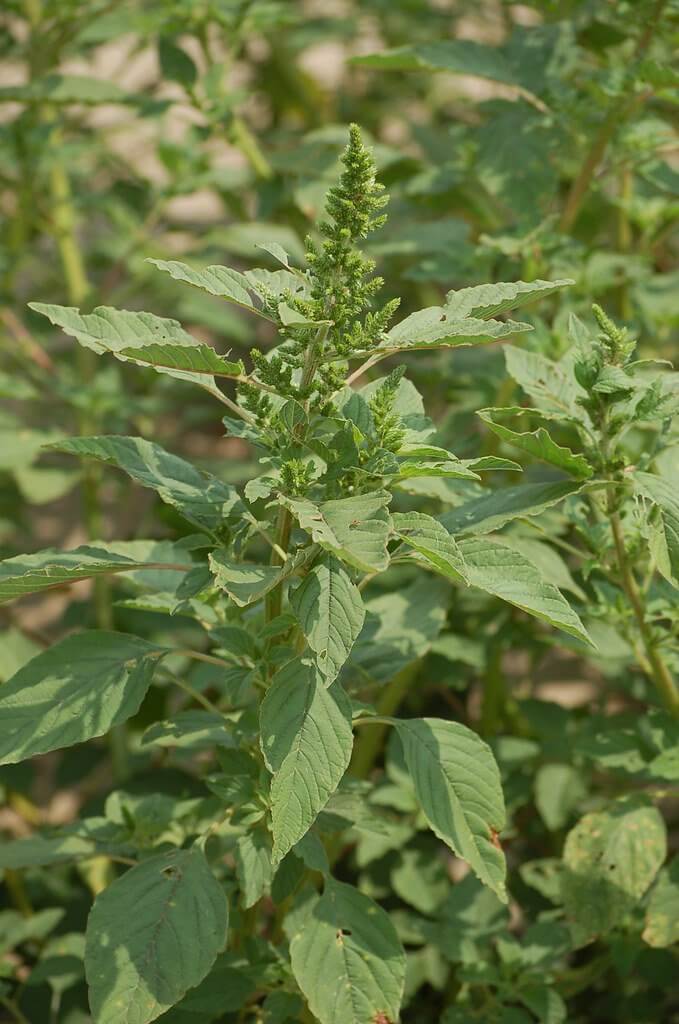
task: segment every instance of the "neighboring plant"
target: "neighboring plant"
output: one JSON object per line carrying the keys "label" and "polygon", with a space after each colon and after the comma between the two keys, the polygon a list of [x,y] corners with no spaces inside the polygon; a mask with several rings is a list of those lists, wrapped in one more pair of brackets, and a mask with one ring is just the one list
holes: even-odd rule
{"label": "neighboring plant", "polygon": [[[569,283],[565,281],[487,285],[448,293],[445,304],[421,310],[389,328],[397,303],[373,305],[382,283],[358,244],[384,221],[385,196],[357,127],[352,127],[339,183],[329,191],[319,244],[307,240],[307,270],[296,269],[278,243],[268,247],[283,269],[242,273],[216,266],[200,271],[174,261],[155,261],[159,268],[274,323],[282,340],[268,355],[252,350],[252,371],[194,340],[172,319],[102,307],[86,315],[71,307],[32,304],[86,347],[199,385],[228,408],[226,431],[257,446],[263,473],[248,482],[242,494],[146,439],[113,435],[60,440],[53,448],[117,466],[177,510],[195,531],[176,540],[98,543],[64,553],[42,552],[2,562],[1,590],[4,600],[103,574],[128,574],[138,593],[123,605],[141,611],[156,610],[190,620],[159,637],[94,630],[69,635],[26,663],[0,690],[0,755],[5,765],[101,736],[137,715],[150,687],[179,686],[189,703],[145,730],[139,750],[203,751],[191,799],[164,798],[160,761],[155,796],[113,791],[100,815],[83,819],[62,835],[7,843],[0,863],[11,869],[105,856],[130,868],[101,884],[86,928],[85,967],[95,1022],[152,1021],[178,1003],[189,1019],[215,1020],[232,1009],[283,1006],[276,1019],[299,1019],[301,992],[313,1016],[326,1024],[397,1020],[405,982],[406,955],[388,912],[332,869],[357,834],[381,841],[370,821],[380,803],[407,811],[416,829],[425,823],[504,902],[506,869],[499,835],[506,824],[499,772],[490,749],[466,725],[438,718],[398,718],[384,712],[384,697],[404,685],[397,657],[390,682],[388,618],[408,601],[423,570],[497,596],[587,645],[589,638],[578,616],[528,558],[487,533],[517,515],[528,515],[580,490],[591,471],[584,457],[567,453],[540,432],[541,451],[577,478],[539,486],[531,507],[517,507],[516,487],[457,508],[460,530],[412,507],[401,485],[416,478],[477,481],[481,471],[518,468],[496,455],[462,461],[432,440],[434,429],[401,366],[357,391],[349,387],[370,367],[395,353],[489,342],[530,328],[496,316]],[[625,340],[615,331],[587,362],[589,377],[606,374],[612,388],[597,391],[586,407],[599,431],[612,430],[597,411],[631,389]],[[400,744],[390,750],[401,795],[368,778],[374,742],[389,726]],[[413,631],[418,612],[437,617],[442,594],[434,587],[435,605],[420,591],[402,625]],[[602,472],[618,472],[613,434],[602,433]],[[648,661],[658,658],[654,637],[642,635]],[[386,573],[387,595],[364,601]],[[218,377],[237,382],[234,398],[220,390]],[[616,478],[611,478],[609,508],[617,516]],[[193,681],[188,665],[202,661],[206,674]],[[655,387],[655,408],[666,400]]]}

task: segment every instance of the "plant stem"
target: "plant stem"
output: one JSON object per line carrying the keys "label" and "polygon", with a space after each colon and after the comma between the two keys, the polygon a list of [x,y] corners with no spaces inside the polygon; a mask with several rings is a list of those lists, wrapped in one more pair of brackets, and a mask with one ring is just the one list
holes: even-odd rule
{"label": "plant stem", "polygon": [[371,368],[382,360],[394,354],[391,350],[375,353],[371,356],[346,378],[345,382],[345,386],[349,386]]}
{"label": "plant stem", "polygon": [[171,674],[172,681],[180,688],[189,695],[206,710],[212,713],[220,715],[222,717],[226,717],[220,709],[207,698],[189,684],[173,674]]}
{"label": "plant stem", "polygon": [[419,661],[415,661],[397,673],[381,692],[375,706],[378,713],[378,718],[372,716],[359,721],[363,724],[371,724],[375,727],[362,732],[355,743],[350,766],[350,773],[361,780],[367,778],[372,770],[382,748],[385,735],[390,723],[382,720],[394,714],[407,693],[419,670]]}
{"label": "plant stem", "polygon": [[[559,230],[564,233],[570,232],[577,218],[594,176],[617,129],[625,120],[634,107],[644,102],[653,93],[649,90],[641,94],[630,97],[628,93],[617,99],[602,122],[582,165],[570,188],[559,223]],[[633,58],[634,63],[642,57],[649,45],[667,0],[658,0],[655,9],[638,41]]]}
{"label": "plant stem", "polygon": [[565,234],[570,232],[577,218],[596,171],[616,130],[624,119],[627,103],[626,99],[622,102],[618,102],[612,107],[602,123],[587,154],[578,174],[572,184],[565,202],[559,224],[559,230]]}
{"label": "plant stem", "polygon": [[502,666],[502,658],[503,646],[496,636],[490,645],[483,686],[482,703],[479,730],[481,734],[486,737],[495,735],[500,727],[507,698],[507,694]]}
{"label": "plant stem", "polygon": [[6,997],[0,997],[0,1004],[6,1008],[13,1018],[18,1024],[31,1024],[16,1004]]}
{"label": "plant stem", "polygon": [[[618,236],[618,247],[621,253],[629,253],[632,247],[633,240],[629,216],[629,207],[632,201],[634,181],[631,167],[627,163],[620,172],[619,185]],[[623,280],[620,286],[619,292],[620,314],[623,319],[630,320],[632,312],[627,281]]]}
{"label": "plant stem", "polygon": [[[631,96],[627,93],[613,104],[601,124],[578,175],[571,185],[559,222],[559,229],[565,233],[575,224],[593,177],[607,149],[608,144],[619,126],[624,122],[635,107],[646,100],[652,94],[649,89],[639,95]],[[657,0],[654,11],[649,18],[636,46],[633,58],[634,63],[640,59],[647,49],[667,1]]]}
{"label": "plant stem", "polygon": [[264,180],[270,180],[273,176],[272,168],[266,159],[255,137],[241,116],[236,114],[232,120],[229,134],[231,142],[238,147],[246,158],[257,175]]}
{"label": "plant stem", "polygon": [[223,668],[229,668],[229,663],[222,659],[205,653],[188,649],[173,649],[171,653],[191,659],[203,661],[203,662]]}
{"label": "plant stem", "polygon": [[625,546],[622,523],[616,507],[613,493],[609,489],[607,510],[615,547],[617,564],[621,583],[635,616],[653,682],[666,708],[674,717],[679,718],[679,692],[676,687],[673,677],[659,652],[651,629],[646,619],[642,596],[629,563]]}
{"label": "plant stem", "polygon": [[[318,359],[328,331],[328,325],[323,324],[319,329],[315,337],[306,350],[299,391],[303,394],[310,388],[318,366]],[[274,566],[282,565],[286,558],[281,556],[287,554],[292,526],[292,516],[287,508],[279,507],[278,513],[275,539],[270,558],[270,564]],[[282,583],[277,586],[266,596],[265,605],[266,622],[270,622],[281,613],[282,603]],[[308,400],[304,405],[308,412]]]}
{"label": "plant stem", "polygon": [[[288,509],[280,506],[278,512],[275,541],[271,552],[270,563],[273,567],[283,565],[285,559],[281,557],[280,553],[287,553],[292,527],[292,516]],[[265,613],[266,621],[270,622],[281,613],[282,603],[282,585],[281,583],[266,595],[265,604]]]}

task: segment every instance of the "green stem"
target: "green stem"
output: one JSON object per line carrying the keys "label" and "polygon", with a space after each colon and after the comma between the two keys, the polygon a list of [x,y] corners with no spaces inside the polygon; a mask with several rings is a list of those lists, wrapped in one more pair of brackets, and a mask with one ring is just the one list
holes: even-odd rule
{"label": "green stem", "polygon": [[354,724],[370,724],[374,727],[361,733],[355,743],[350,768],[351,775],[364,780],[369,776],[381,751],[389,724],[385,719],[394,714],[405,697],[419,671],[419,662],[415,661],[396,674],[381,692],[375,706],[378,713],[377,717],[367,717]]}
{"label": "green stem", "polygon": [[[275,539],[270,558],[270,565],[279,566],[285,562],[280,553],[287,553],[292,527],[292,516],[288,509],[281,506],[278,511]],[[265,616],[268,623],[280,615],[282,606],[282,584],[278,584],[265,598]]]}
{"label": "green stem", "polygon": [[[70,182],[65,169],[55,154],[49,177],[53,229],[63,271],[69,303],[79,307],[88,297],[90,289],[77,237],[75,212],[73,204]],[[100,490],[101,467],[91,461],[84,461],[82,468],[83,510],[87,533],[90,540],[100,539],[103,535],[103,521]],[[99,629],[111,630],[114,623],[110,581],[103,576],[93,580],[93,595],[96,625]],[[120,783],[129,775],[127,733],[124,725],[120,723],[111,730],[109,740],[114,778]],[[77,349],[77,363],[82,387],[87,390],[95,375],[94,354],[78,344]],[[97,420],[90,409],[80,411],[78,427],[81,437],[97,433]],[[59,134],[54,128],[50,143],[58,149]]]}
{"label": "green stem", "polygon": [[13,903],[19,912],[25,917],[30,917],[34,912],[29,898],[24,885],[22,874],[19,870],[13,869],[6,869],[4,876],[4,881]]}
{"label": "green stem", "polygon": [[[312,384],[318,365],[319,356],[328,333],[328,325],[323,324],[319,329],[315,337],[307,349],[300,384],[300,391],[303,396]],[[279,507],[274,545],[271,553],[270,564],[274,566],[282,565],[285,559],[281,557],[283,553],[287,554],[293,522],[291,513],[285,507]],[[272,590],[266,597],[265,608],[266,621],[270,622],[281,613],[282,603],[282,582]],[[308,411],[308,401],[305,405]]]}
{"label": "green stem", "polygon": [[491,643],[483,686],[482,702],[480,724],[480,731],[483,736],[494,736],[498,731],[502,722],[507,696],[504,675],[502,669],[502,645],[497,638]]}
{"label": "green stem", "polygon": [[571,186],[564,205],[559,223],[559,228],[562,233],[570,232],[579,214],[597,169],[616,130],[624,119],[627,105],[627,97],[624,101],[618,102],[612,107],[602,123],[579,171]]}
{"label": "green stem", "polygon": [[[628,93],[616,100],[601,124],[581,167],[571,186],[560,218],[559,227],[563,233],[568,233],[574,225],[595,174],[617,129],[627,118],[634,107],[644,102],[651,94],[650,90],[642,94],[630,97]],[[648,48],[667,0],[658,0],[655,9],[638,41],[633,58],[633,62],[638,61]]]}
{"label": "green stem", "polygon": [[189,695],[206,710],[212,713],[217,714],[224,718],[226,717],[220,709],[212,702],[197,690],[183,680],[171,673],[172,682]]}
{"label": "green stem", "polygon": [[223,659],[197,651],[189,649],[173,649],[171,653],[191,659],[197,660],[219,667],[226,669],[230,667],[228,662]]}
{"label": "green stem", "polygon": [[650,626],[646,618],[643,600],[627,556],[621,519],[615,505],[615,499],[611,488],[608,493],[608,503],[607,510],[615,547],[617,566],[621,584],[633,610],[644,649],[647,664],[646,671],[650,671],[651,677],[664,705],[674,717],[679,718],[679,693],[672,675],[659,652]]}
{"label": "green stem", "polygon": [[0,1004],[4,1006],[12,1016],[14,1020],[19,1024],[30,1024],[29,1020],[24,1015],[17,1005],[8,998],[6,997],[0,997]]}
{"label": "green stem", "polygon": [[[634,179],[630,165],[625,165],[620,172],[619,187],[619,198],[620,204],[618,214],[618,247],[621,253],[629,253],[633,242],[631,226],[629,218],[629,209],[633,196]],[[630,320],[632,312],[627,282],[623,281],[619,290],[620,314],[623,319]]]}
{"label": "green stem", "polygon": [[264,180],[270,180],[273,176],[273,170],[264,155],[256,139],[243,119],[239,115],[235,115],[232,120],[229,134],[232,143],[238,147],[249,162],[256,174]]}

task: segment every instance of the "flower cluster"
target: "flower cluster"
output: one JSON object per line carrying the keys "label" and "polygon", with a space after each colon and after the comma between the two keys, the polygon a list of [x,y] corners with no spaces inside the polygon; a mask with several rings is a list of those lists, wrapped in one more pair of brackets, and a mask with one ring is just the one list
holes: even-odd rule
{"label": "flower cluster", "polygon": [[[343,381],[342,358],[358,352],[368,352],[382,340],[399,303],[394,299],[375,311],[370,308],[383,283],[382,278],[373,275],[375,262],[361,252],[356,244],[384,223],[387,215],[380,213],[388,201],[383,185],[376,180],[376,167],[373,157],[363,144],[359,127],[352,124],[348,144],[342,158],[343,169],[338,184],[329,190],[324,218],[317,227],[323,241],[319,244],[309,237],[306,241],[307,287],[303,294],[270,295],[263,290],[261,296],[266,311],[276,320],[284,342],[269,356],[255,348],[251,353],[255,378],[281,395],[307,403],[311,410],[323,411]],[[240,391],[242,403],[262,421],[270,416],[270,402],[247,386]],[[281,297],[287,307],[300,315],[300,324],[284,324],[280,315]]]}

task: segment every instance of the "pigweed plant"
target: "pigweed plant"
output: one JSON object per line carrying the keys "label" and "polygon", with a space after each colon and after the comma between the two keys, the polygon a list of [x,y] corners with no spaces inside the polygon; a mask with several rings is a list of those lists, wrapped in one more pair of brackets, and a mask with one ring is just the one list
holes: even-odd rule
{"label": "pigweed plant", "polygon": [[[441,445],[402,364],[362,385],[367,371],[399,353],[484,343],[531,329],[497,316],[570,284],[567,280],[485,285],[449,292],[443,305],[423,309],[392,325],[399,302],[378,303],[381,280],[359,246],[385,219],[386,199],[357,127],[352,127],[339,182],[328,193],[324,218],[306,245],[306,269],[296,268],[278,243],[266,247],[281,269],[244,271],[154,259],[157,269],[268,320],[280,338],[273,350],[252,350],[250,370],[191,338],[177,322],[148,313],[32,304],[84,347],[201,387],[225,408],[225,432],[254,446],[262,470],[242,492],[142,437],[82,436],[57,442],[54,450],[117,467],[172,508],[179,538],[92,543],[68,552],[46,551],[8,559],[0,567],[3,601],[105,574],[126,579],[130,587],[116,609],[139,630],[74,632],[26,662],[0,689],[0,757],[4,765],[108,735],[120,782],[98,811],[62,831],[6,842],[0,862],[17,892],[22,871],[77,861],[95,894],[83,946],[67,935],[52,956],[83,956],[92,1018],[98,1024],[319,1021],[323,1024],[389,1024],[423,984],[436,991],[444,1023],[565,1021],[568,1002],[630,951],[599,954],[578,971],[567,958],[624,926],[624,941],[662,948],[678,938],[664,903],[677,897],[676,862],[655,881],[666,855],[665,825],[644,784],[676,778],[677,656],[672,590],[679,575],[679,504],[662,462],[677,401],[663,366],[634,359],[635,340],[596,307],[597,335],[573,317],[571,349],[559,363],[507,344],[507,370],[526,395],[526,405],[481,410],[481,419],[502,442],[550,466],[547,482],[482,487],[482,473],[516,473],[520,466],[496,453],[463,460]],[[588,620],[615,622],[637,660],[630,699],[654,705],[643,737],[627,722],[619,745],[580,736],[581,756],[614,772],[610,802],[594,804],[567,836],[563,858],[521,863],[521,825],[506,820],[499,766],[491,748],[467,725],[444,719],[395,716],[413,678],[394,652],[427,616],[442,626],[451,588],[468,591],[538,620],[535,630],[559,629],[580,657],[594,647],[587,628],[553,581],[564,562],[511,531],[559,509],[553,541],[576,556],[586,593],[573,583]],[[540,892],[537,922],[521,941],[509,932],[503,831],[517,851],[512,863],[520,890]],[[510,765],[531,759],[531,721],[488,686],[486,721],[514,713],[522,751],[508,765],[510,812],[522,805]],[[427,513],[412,481],[459,481],[460,499],[442,516]],[[392,882],[411,910],[392,910],[393,897],[365,869],[403,846],[405,854]],[[153,764],[155,793],[125,789],[126,757]],[[543,788],[542,808],[556,830],[568,820],[551,798],[579,782],[567,774]],[[21,1022],[22,981],[10,973],[0,992],[8,1011]],[[440,851],[447,847],[469,873],[449,891]],[[178,764],[190,768],[191,790],[178,799],[169,780]],[[170,718],[158,718],[156,694],[171,693]],[[154,633],[152,611],[177,625]]]}

